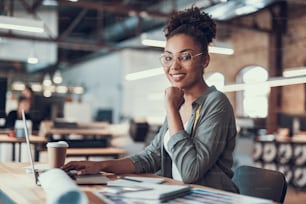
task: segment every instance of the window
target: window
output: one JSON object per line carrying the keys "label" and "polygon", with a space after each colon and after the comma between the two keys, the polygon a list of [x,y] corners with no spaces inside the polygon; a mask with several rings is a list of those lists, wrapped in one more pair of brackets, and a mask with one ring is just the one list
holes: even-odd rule
{"label": "window", "polygon": [[235,80],[239,83],[245,83],[245,90],[237,93],[236,98],[237,96],[237,112],[239,116],[249,117],[254,118],[263,118],[267,116],[268,110],[268,95],[270,91],[270,88],[268,84],[263,82],[268,81],[268,72],[265,68],[258,66],[249,66],[242,69]]}
{"label": "window", "polygon": [[214,85],[218,90],[222,91],[224,86],[224,75],[218,72],[214,72],[216,73],[210,73],[206,75],[205,76],[205,80],[208,85],[209,86],[210,86]]}

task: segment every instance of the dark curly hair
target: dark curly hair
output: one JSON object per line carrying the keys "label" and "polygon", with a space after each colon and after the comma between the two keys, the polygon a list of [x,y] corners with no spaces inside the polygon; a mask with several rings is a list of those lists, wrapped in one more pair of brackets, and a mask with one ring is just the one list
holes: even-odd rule
{"label": "dark curly hair", "polygon": [[167,40],[175,35],[180,34],[185,34],[191,36],[195,40],[201,43],[201,47],[203,51],[208,51],[208,44],[212,42],[213,38],[215,38],[216,34],[216,24],[214,20],[205,12],[201,12],[199,8],[193,6],[193,7],[174,13],[170,18],[168,22],[164,28],[164,33]]}

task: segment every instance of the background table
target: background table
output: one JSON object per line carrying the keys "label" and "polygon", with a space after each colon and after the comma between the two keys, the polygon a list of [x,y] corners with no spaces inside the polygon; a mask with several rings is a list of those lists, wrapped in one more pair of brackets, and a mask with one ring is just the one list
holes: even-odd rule
{"label": "background table", "polygon": [[[9,137],[8,135],[4,134],[2,135],[1,133],[0,138],[0,144],[3,143],[7,143],[12,144],[12,160],[14,161],[19,161],[20,163],[21,157],[21,145],[22,143],[26,143],[26,139],[24,138]],[[47,138],[43,137],[35,136],[30,136],[30,143],[34,145],[34,160],[37,161],[38,161],[39,157],[39,152],[40,152],[39,148],[40,146],[44,146],[46,145],[48,141]],[[15,150],[16,148],[16,144],[18,144],[19,149],[18,154],[19,152],[18,159],[19,160],[16,160]]]}

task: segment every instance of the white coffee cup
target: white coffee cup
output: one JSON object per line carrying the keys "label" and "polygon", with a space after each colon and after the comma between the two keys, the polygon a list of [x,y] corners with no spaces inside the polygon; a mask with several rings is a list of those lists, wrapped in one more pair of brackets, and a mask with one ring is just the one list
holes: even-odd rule
{"label": "white coffee cup", "polygon": [[49,168],[59,168],[64,165],[66,157],[66,153],[68,146],[69,146],[67,142],[63,141],[60,141],[56,142],[50,142],[47,144],[48,154],[48,160]]}

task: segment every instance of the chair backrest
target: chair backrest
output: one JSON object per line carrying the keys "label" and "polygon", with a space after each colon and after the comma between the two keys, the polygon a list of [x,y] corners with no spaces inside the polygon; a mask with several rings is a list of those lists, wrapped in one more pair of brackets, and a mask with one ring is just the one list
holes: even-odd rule
{"label": "chair backrest", "polygon": [[244,166],[240,166],[235,170],[233,180],[240,190],[240,194],[257,197],[268,199],[272,200],[276,202],[283,203],[286,195],[287,187],[287,183],[285,177],[281,172],[272,170],[242,165]]}

